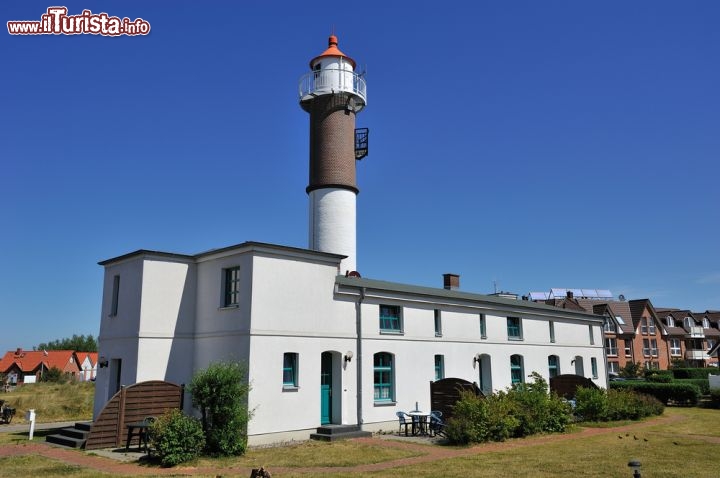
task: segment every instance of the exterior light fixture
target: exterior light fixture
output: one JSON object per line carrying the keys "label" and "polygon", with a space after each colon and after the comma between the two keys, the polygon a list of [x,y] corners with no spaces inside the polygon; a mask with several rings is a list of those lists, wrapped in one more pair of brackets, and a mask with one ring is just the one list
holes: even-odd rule
{"label": "exterior light fixture", "polygon": [[103,368],[108,367],[108,359],[103,356],[102,358],[101,356],[98,362],[98,366],[99,368]]}
{"label": "exterior light fixture", "polygon": [[344,360],[346,363],[351,361],[353,357],[353,352],[351,351],[347,351],[344,357]]}
{"label": "exterior light fixture", "polygon": [[633,459],[628,462],[628,467],[630,467],[633,471],[633,478],[641,478],[640,470],[641,466],[641,462],[636,459]]}

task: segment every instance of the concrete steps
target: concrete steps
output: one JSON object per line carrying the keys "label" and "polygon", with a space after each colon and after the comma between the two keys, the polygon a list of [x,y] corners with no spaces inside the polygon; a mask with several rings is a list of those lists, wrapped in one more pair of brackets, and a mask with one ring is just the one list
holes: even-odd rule
{"label": "concrete steps", "polygon": [[310,434],[310,439],[326,441],[334,441],[352,438],[365,437],[371,437],[373,433],[366,431],[362,431],[358,425],[326,425],[317,428],[315,433]]}
{"label": "concrete steps", "polygon": [[59,433],[46,436],[46,442],[52,443],[58,445],[73,448],[84,448],[86,440],[91,428],[92,422],[78,422],[72,427],[60,428]]}

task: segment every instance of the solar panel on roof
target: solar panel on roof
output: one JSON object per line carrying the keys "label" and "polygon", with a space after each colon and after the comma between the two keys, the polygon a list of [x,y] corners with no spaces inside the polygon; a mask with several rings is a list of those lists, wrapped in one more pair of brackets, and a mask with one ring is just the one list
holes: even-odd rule
{"label": "solar panel on roof", "polygon": [[597,291],[598,297],[603,298],[611,298],[613,297],[612,293],[608,290],[604,289],[598,289]]}
{"label": "solar panel on roof", "polygon": [[547,300],[549,297],[549,293],[545,292],[530,292],[530,296],[531,300]]}
{"label": "solar panel on roof", "polygon": [[585,297],[590,298],[594,298],[598,297],[595,289],[582,289],[582,296]]}

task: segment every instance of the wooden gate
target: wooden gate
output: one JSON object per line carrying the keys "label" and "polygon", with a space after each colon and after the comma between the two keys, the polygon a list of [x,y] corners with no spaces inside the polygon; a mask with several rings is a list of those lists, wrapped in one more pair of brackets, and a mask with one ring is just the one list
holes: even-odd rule
{"label": "wooden gate", "polygon": [[448,418],[452,417],[455,404],[460,398],[461,391],[469,391],[473,393],[477,396],[483,396],[477,384],[458,378],[447,378],[436,381],[430,381],[431,407],[432,411],[441,411],[443,421],[447,421]]}
{"label": "wooden gate", "polygon": [[170,409],[183,409],[184,386],[162,381],[146,381],[121,388],[107,403],[92,425],[85,447],[88,450],[123,446],[127,437],[127,429],[126,424],[140,421],[150,416],[158,417]]}

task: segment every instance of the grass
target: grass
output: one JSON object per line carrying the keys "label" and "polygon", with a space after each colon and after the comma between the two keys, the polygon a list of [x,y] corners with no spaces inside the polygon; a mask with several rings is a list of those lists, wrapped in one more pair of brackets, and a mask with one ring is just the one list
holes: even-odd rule
{"label": "grass", "polygon": [[92,420],[94,393],[94,382],[74,382],[65,384],[45,383],[28,384],[18,387],[14,391],[0,395],[0,399],[5,400],[7,405],[16,409],[16,414],[11,424],[18,424],[25,423],[25,413],[30,409],[35,409],[37,422],[43,423],[61,421]]}
{"label": "grass", "polygon": [[8,477],[35,476],[52,477],[61,476],[67,478],[79,478],[110,477],[115,475],[105,474],[97,471],[63,463],[40,456],[33,456],[28,455],[12,457],[0,458],[0,477]]}

